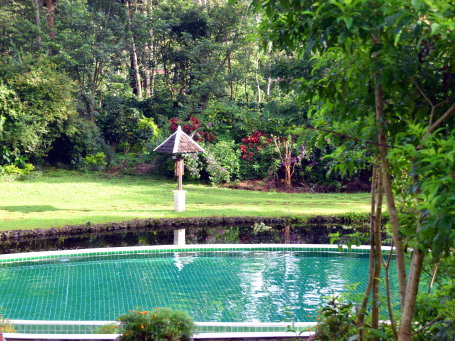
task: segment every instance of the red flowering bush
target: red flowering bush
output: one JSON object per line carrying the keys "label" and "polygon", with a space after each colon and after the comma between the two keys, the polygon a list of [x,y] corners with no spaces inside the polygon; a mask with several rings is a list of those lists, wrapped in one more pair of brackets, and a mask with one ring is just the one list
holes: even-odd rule
{"label": "red flowering bush", "polygon": [[240,170],[242,178],[247,179],[266,179],[271,173],[275,172],[280,163],[277,157],[277,153],[275,152],[272,138],[260,131],[254,131],[252,134],[242,139],[242,144],[240,145],[241,159],[241,165]]}
{"label": "red flowering bush", "polygon": [[212,133],[205,130],[201,128],[202,126],[201,120],[194,116],[191,116],[188,121],[184,121],[178,118],[174,118],[170,119],[169,124],[169,128],[172,133],[176,131],[179,125],[181,126],[183,131],[187,134],[190,135],[194,133],[193,137],[195,141],[200,141],[211,142],[216,139],[216,136]]}
{"label": "red flowering bush", "polygon": [[246,137],[242,139],[243,144],[240,145],[240,149],[243,159],[249,160],[253,160],[256,153],[261,151],[264,147],[268,147],[272,143],[272,139],[265,134],[259,131],[254,131],[251,135]]}

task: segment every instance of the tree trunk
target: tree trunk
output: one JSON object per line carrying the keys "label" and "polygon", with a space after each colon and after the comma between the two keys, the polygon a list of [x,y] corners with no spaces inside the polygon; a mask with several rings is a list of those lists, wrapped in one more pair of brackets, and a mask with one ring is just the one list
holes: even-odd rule
{"label": "tree trunk", "polygon": [[271,85],[271,77],[267,77],[266,82],[266,88],[265,97],[266,101],[268,101],[270,97]]}
{"label": "tree trunk", "polygon": [[262,100],[261,97],[261,90],[260,85],[259,78],[256,72],[256,80],[257,96],[257,102],[258,106],[259,106]]}
{"label": "tree trunk", "polygon": [[364,339],[365,314],[373,285],[375,270],[375,242],[374,233],[375,229],[374,226],[375,222],[376,202],[377,180],[378,180],[377,169],[377,165],[373,163],[373,169],[371,179],[371,188],[370,192],[371,194],[370,217],[370,241],[369,264],[369,277],[367,285],[361,305],[358,307],[356,319],[356,323],[358,327],[358,340],[363,341]]}
{"label": "tree trunk", "polygon": [[55,7],[54,0],[47,0],[46,3],[47,10],[47,14],[46,16],[49,28],[49,35],[51,39],[54,39],[56,35],[54,20],[54,15]]}
{"label": "tree trunk", "polygon": [[[153,34],[151,30],[150,33],[149,41],[146,42],[143,49],[144,61],[142,65],[143,69],[144,77],[144,87],[145,95],[147,98],[151,97],[153,92],[152,89],[152,84],[153,64],[152,59],[154,58],[153,51],[154,53],[153,46]],[[151,18],[153,11],[153,0],[145,0],[142,9],[142,13],[146,18]]]}
{"label": "tree trunk", "polygon": [[137,49],[134,36],[132,29],[131,19],[132,15],[129,0],[126,1],[127,13],[127,20],[128,28],[130,36],[130,44],[131,42],[130,51],[131,67],[132,67],[134,82],[135,91],[138,98],[142,98],[142,87],[138,61]]}
{"label": "tree trunk", "polygon": [[381,226],[383,191],[382,186],[382,182],[381,178],[382,176],[381,167],[377,167],[377,173],[378,178],[376,182],[377,184],[377,188],[376,192],[377,194],[376,207],[374,219],[374,233],[372,237],[374,238],[374,264],[375,262],[374,271],[374,278],[372,290],[372,318],[371,325],[373,329],[378,329],[379,325],[379,307],[380,303],[379,294],[380,279],[382,262],[381,241]]}
{"label": "tree trunk", "polygon": [[232,77],[232,73],[231,58],[229,53],[228,56],[228,65],[229,79],[230,97],[231,101],[234,100],[234,91]]}
{"label": "tree trunk", "polygon": [[412,341],[412,331],[411,329],[415,306],[419,283],[423,265],[424,253],[420,249],[416,248],[413,252],[413,255],[410,268],[409,281],[408,279],[407,291],[404,303],[402,310],[402,319],[399,330],[398,341]]}
{"label": "tree trunk", "polygon": [[259,70],[259,60],[256,61],[257,65],[257,69],[255,73],[256,84],[257,92],[257,102],[258,106],[260,105],[262,100],[261,95],[261,91],[259,78],[258,74]]}
{"label": "tree trunk", "polygon": [[145,62],[143,63],[144,83],[144,87],[145,95],[148,99],[150,97],[152,92],[151,89],[151,80],[152,74],[150,66],[151,62],[150,60],[151,58],[151,51],[152,51],[150,43],[146,43],[144,46],[143,53]]}
{"label": "tree trunk", "polygon": [[291,165],[289,160],[285,160],[284,169],[285,167],[285,177],[284,184],[285,182],[285,187],[289,188],[292,187],[292,183],[291,180],[292,176],[291,169]]}
{"label": "tree trunk", "polygon": [[37,27],[37,35],[36,40],[37,38],[37,44],[38,50],[41,50],[42,48],[41,26],[40,10],[41,6],[39,2],[39,0],[32,0],[32,3],[34,7],[35,19],[35,23]]}
{"label": "tree trunk", "polygon": [[85,93],[81,95],[81,98],[85,106],[85,109],[89,120],[94,123],[97,121],[95,121],[94,110],[94,102],[93,98]]}
{"label": "tree trunk", "polygon": [[388,142],[386,134],[384,130],[384,103],[382,87],[378,80],[378,74],[374,74],[375,94],[375,100],[376,122],[378,129],[378,139],[381,162],[383,178],[383,188],[386,199],[390,221],[392,226],[392,237],[396,250],[396,262],[401,304],[403,306],[406,294],[406,277],[405,258],[400,231],[400,227],[397,210],[395,204],[392,188],[390,168],[387,158],[387,148]]}

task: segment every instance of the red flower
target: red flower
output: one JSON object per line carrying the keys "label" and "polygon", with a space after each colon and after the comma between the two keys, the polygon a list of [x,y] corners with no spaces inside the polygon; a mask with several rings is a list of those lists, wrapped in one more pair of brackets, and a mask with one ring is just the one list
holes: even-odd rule
{"label": "red flower", "polygon": [[244,145],[240,145],[241,154],[242,153],[246,153],[246,147]]}

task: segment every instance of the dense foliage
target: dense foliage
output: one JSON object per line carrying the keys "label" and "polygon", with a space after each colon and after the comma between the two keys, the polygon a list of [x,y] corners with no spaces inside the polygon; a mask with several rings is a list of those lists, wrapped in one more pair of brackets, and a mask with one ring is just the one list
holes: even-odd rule
{"label": "dense foliage", "polygon": [[[269,185],[315,188],[314,184],[319,183],[318,190],[338,190],[342,188],[341,178],[334,173],[326,177],[329,162],[322,159],[329,144],[306,146],[316,160],[293,164],[292,180],[285,160],[280,157],[280,149],[273,143],[247,157],[242,146],[248,146],[243,141],[259,131],[269,138],[287,139],[292,134],[293,155],[307,142],[293,128],[306,121],[307,107],[295,103],[295,97],[302,91],[297,81],[303,74],[311,77],[312,63],[308,58],[296,58],[290,54],[258,49],[259,36],[255,33],[258,17],[248,9],[248,1],[230,2],[226,1],[146,0],[104,1],[76,0],[29,1],[7,0],[0,4],[1,33],[0,44],[0,167],[11,165],[23,169],[17,159],[24,158],[39,166],[47,164],[85,169],[104,169],[104,163],[121,171],[116,154],[130,155],[130,159],[136,157],[136,163],[152,162],[154,166],[148,169],[163,172],[170,168],[167,160],[151,152],[153,148],[180,124],[187,133],[193,134],[196,140],[204,143],[210,152],[199,159],[200,178],[216,184],[239,179],[266,180]],[[368,182],[368,175],[359,173],[354,176]],[[195,171],[188,171],[189,176],[195,177]],[[100,152],[107,156],[101,161]]]}
{"label": "dense foliage", "polygon": [[[380,332],[379,318],[380,304],[379,291],[381,268],[389,269],[381,254],[381,208],[383,197],[387,205],[393,242],[395,247],[400,299],[400,315],[395,317],[389,295],[388,307],[392,337],[401,340],[409,340],[418,334],[425,334],[432,325],[431,321],[417,329],[414,323],[416,316],[415,306],[425,260],[432,262],[436,270],[453,251],[455,245],[454,222],[454,140],[455,84],[453,80],[455,53],[453,41],[455,40],[454,4],[444,1],[331,1],[323,2],[308,0],[293,2],[282,0],[256,0],[253,5],[264,15],[262,26],[266,50],[270,40],[279,48],[306,56],[311,56],[316,74],[314,78],[302,77],[300,82],[303,89],[301,100],[309,108],[312,128],[326,133],[338,141],[332,155],[325,155],[336,163],[335,168],[346,174],[362,166],[361,161],[373,165],[371,225],[371,262],[368,288],[355,318],[358,339],[364,339],[372,331]],[[437,287],[447,293],[447,299],[453,300],[453,281],[441,281]],[[438,313],[441,330],[449,330],[450,323],[442,317],[446,314],[438,308]],[[366,306],[371,296],[371,324],[365,324]],[[409,273],[406,269],[406,252],[410,253]],[[434,269],[432,277],[436,278],[439,272]],[[436,334],[428,333],[430,338]]]}

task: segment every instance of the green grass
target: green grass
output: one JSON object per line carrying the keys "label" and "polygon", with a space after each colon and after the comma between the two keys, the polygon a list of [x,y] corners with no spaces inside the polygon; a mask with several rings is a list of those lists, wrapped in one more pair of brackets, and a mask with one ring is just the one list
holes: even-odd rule
{"label": "green grass", "polygon": [[51,170],[42,175],[23,181],[0,183],[0,230],[44,228],[88,223],[119,222],[133,219],[210,216],[262,216],[287,217],[322,215],[329,216],[363,213],[369,212],[369,193],[351,194],[338,193],[324,194],[293,194],[236,190],[206,186],[198,184],[184,184],[184,188],[187,192],[187,205],[185,213],[178,213],[173,210],[173,190],[177,188],[175,181],[142,176],[108,177],[104,175],[60,170]]}

